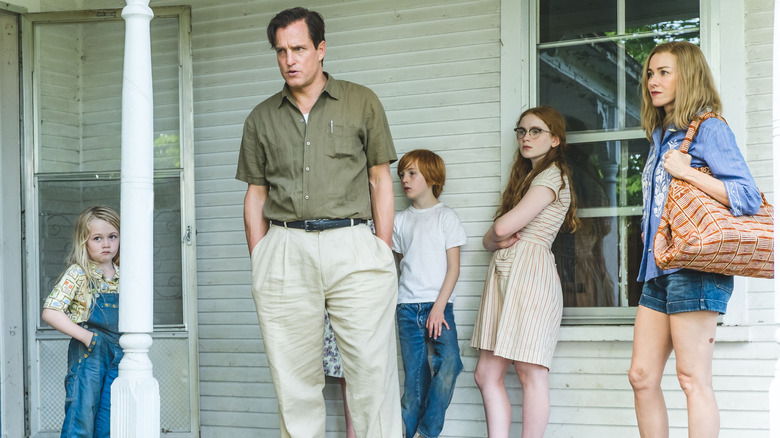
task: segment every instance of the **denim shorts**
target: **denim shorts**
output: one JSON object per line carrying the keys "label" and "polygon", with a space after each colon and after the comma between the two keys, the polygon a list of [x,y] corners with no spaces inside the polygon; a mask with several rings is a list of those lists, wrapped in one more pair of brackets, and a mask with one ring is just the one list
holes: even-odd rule
{"label": "denim shorts", "polygon": [[670,274],[654,278],[645,282],[639,304],[662,313],[669,314],[703,310],[714,311],[724,315],[733,290],[733,277],[720,274],[716,274],[684,269]]}

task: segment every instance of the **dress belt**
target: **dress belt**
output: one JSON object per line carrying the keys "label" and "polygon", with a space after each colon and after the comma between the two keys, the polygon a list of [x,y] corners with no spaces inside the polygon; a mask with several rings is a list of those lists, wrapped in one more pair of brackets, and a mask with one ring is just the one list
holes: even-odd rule
{"label": "dress belt", "polygon": [[269,220],[270,224],[281,226],[287,228],[302,229],[308,232],[315,231],[323,231],[331,229],[353,226],[369,222],[367,220],[361,219],[345,218],[347,219],[321,219],[309,220],[287,221]]}

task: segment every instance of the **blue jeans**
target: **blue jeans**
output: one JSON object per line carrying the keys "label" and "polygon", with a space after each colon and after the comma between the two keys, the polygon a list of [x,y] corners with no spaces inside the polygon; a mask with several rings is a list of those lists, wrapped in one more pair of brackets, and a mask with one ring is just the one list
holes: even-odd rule
{"label": "blue jeans", "polygon": [[65,380],[66,397],[65,406],[66,413],[61,432],[61,438],[108,438],[110,434],[110,418],[111,384],[118,374],[118,365],[124,353],[118,342],[118,301],[119,297],[117,293],[94,294],[94,300],[89,320],[81,326],[93,332],[93,338],[89,348],[75,339],[71,339],[68,351],[68,363],[69,371]]}
{"label": "blue jeans", "polygon": [[[404,393],[401,400],[402,414],[406,438],[412,438],[417,431],[425,438],[433,438],[438,437],[443,427],[446,410],[450,403],[457,378],[463,368],[461,361],[452,303],[447,304],[444,311],[444,317],[449,327],[443,326],[441,335],[435,340],[428,336],[426,324],[433,302],[425,303],[406,303],[397,305],[397,322],[405,376],[404,385]],[[427,341],[433,344],[433,373],[429,368]]]}
{"label": "blue jeans", "polygon": [[733,290],[733,277],[725,275],[684,269],[675,272],[648,280],[644,284],[639,304],[662,313],[670,314],[694,311],[714,311],[722,314],[726,314],[727,306]]}

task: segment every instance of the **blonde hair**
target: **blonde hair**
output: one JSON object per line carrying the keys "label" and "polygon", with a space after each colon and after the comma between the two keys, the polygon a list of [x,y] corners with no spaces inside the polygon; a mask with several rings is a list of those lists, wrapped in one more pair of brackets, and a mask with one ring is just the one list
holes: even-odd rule
{"label": "blonde hair", "polygon": [[[77,219],[74,227],[72,248],[67,260],[69,265],[76,264],[80,266],[84,272],[89,284],[99,284],[101,279],[96,277],[90,268],[91,259],[88,252],[87,246],[87,242],[90,236],[89,224],[94,219],[104,220],[119,231],[120,229],[120,219],[119,215],[113,208],[106,206],[93,206],[84,210]],[[113,258],[113,264],[119,265],[119,251]]]}
{"label": "blonde hair", "polygon": [[[554,109],[548,106],[540,106],[523,111],[515,125],[519,127],[521,121],[527,114],[532,114],[540,118],[549,127],[550,135],[557,138],[559,142],[558,146],[552,149],[541,159],[536,167],[532,166],[531,160],[522,157],[519,146],[516,152],[509,179],[500,201],[499,207],[494,217],[495,220],[509,211],[517,205],[529,189],[534,178],[549,167],[555,165],[560,171],[562,182],[560,189],[564,188],[567,180],[571,183],[570,171],[565,161],[566,137],[566,125],[563,116]],[[571,189],[571,203],[561,228],[573,233],[579,226],[579,220],[576,215],[576,205],[574,191]]]}
{"label": "blonde hair", "polygon": [[[655,47],[645,61],[641,84],[642,90],[641,125],[645,132],[648,139],[652,139],[652,132],[659,127],[675,127],[679,129],[685,128],[698,113],[704,110],[720,113],[722,108],[720,99],[714,83],[710,69],[702,52],[698,46],[686,41],[675,41],[661,44]],[[648,70],[651,59],[656,53],[669,53],[675,57],[676,65],[676,92],[672,111],[668,115],[664,108],[653,106],[648,86]]]}
{"label": "blonde hair", "polygon": [[427,183],[431,185],[434,197],[438,199],[443,189],[446,178],[446,169],[443,159],[438,155],[430,150],[422,149],[416,149],[404,154],[400,160],[397,167],[397,172],[400,178],[402,171],[414,164],[416,164],[419,171]]}

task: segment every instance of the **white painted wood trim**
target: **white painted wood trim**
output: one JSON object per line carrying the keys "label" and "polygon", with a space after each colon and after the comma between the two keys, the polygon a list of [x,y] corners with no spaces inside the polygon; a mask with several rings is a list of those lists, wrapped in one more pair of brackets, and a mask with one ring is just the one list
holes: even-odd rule
{"label": "white painted wood trim", "polygon": [[[21,107],[19,99],[20,82],[19,71],[19,38],[7,37],[0,39],[0,59],[4,60],[0,66],[0,142],[3,146],[0,150],[0,208],[3,213],[0,219],[0,296],[2,303],[0,310],[0,403],[0,437],[24,436],[25,427],[24,400],[25,387],[23,378],[24,372],[24,312],[24,295],[22,287],[22,248],[21,243],[22,217],[20,197],[21,189],[20,180],[21,139],[19,121]],[[19,15],[0,11],[0,28],[9,35],[18,35],[19,25]]]}
{"label": "white painted wood trim", "polygon": [[177,14],[179,18],[180,100],[180,151],[182,172],[180,182],[183,236],[182,257],[182,285],[184,297],[183,308],[183,319],[188,338],[188,354],[190,394],[190,429],[192,436],[197,436],[200,430],[199,387],[197,299],[197,261],[196,257],[197,235],[194,195],[194,114],[193,91],[192,40],[191,11],[190,7],[182,7]]}
{"label": "white painted wood trim", "polygon": [[[772,73],[772,133],[773,155],[773,189],[774,193],[780,193],[780,152],[780,75],[780,28],[780,2],[775,1],[774,7]],[[769,393],[770,401],[770,438],[780,438],[780,358],[774,365],[774,374]],[[774,291],[775,341],[780,343],[780,301],[780,267],[775,263],[774,272]],[[776,255],[780,247],[780,242],[775,238],[774,250]],[[775,230],[780,222],[775,216]]]}
{"label": "white painted wood trim", "polygon": [[[529,17],[535,16],[529,13],[530,7],[515,0],[501,0],[501,76],[500,81],[501,99],[500,104],[501,184],[502,189],[508,179],[513,158],[518,146],[516,138],[513,131],[518,117],[528,106],[532,89],[527,78],[530,78],[531,42],[535,40],[531,38],[532,28]],[[507,73],[518,71],[517,75]]]}

